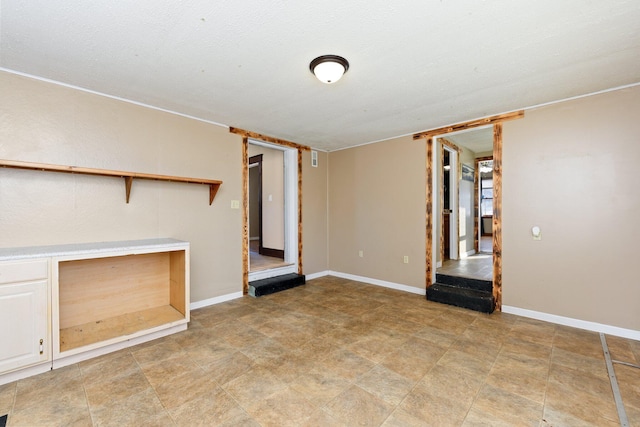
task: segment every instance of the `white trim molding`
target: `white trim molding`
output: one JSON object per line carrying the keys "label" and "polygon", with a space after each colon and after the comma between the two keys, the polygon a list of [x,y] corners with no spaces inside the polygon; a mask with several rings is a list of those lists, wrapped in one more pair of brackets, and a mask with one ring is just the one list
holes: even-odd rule
{"label": "white trim molding", "polygon": [[305,275],[305,280],[311,280],[322,277],[328,276],[330,273],[331,272],[327,270],[307,275]]}
{"label": "white trim molding", "polygon": [[328,275],[351,280],[388,288],[399,290],[415,294],[422,295],[426,295],[426,289],[417,288],[412,286],[385,281],[377,279],[360,276],[344,273],[333,271],[328,271]]}
{"label": "white trim molding", "polygon": [[209,306],[244,297],[242,291],[236,292],[208,299],[190,303],[190,309],[192,310]]}
{"label": "white trim molding", "polygon": [[502,312],[535,319],[566,326],[597,332],[601,332],[610,335],[636,340],[640,340],[640,331],[637,331],[583,320],[570,318],[516,307],[508,306],[502,306]]}

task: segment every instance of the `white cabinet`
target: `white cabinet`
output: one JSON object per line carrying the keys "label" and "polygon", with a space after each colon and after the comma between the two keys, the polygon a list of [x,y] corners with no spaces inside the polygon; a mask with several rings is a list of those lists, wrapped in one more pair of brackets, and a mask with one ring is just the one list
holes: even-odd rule
{"label": "white cabinet", "polygon": [[34,261],[10,262],[0,263],[0,373],[9,372],[38,364],[45,363],[51,360],[51,345],[49,325],[50,312],[48,303],[49,297],[48,260],[36,260]]}
{"label": "white cabinet", "polygon": [[172,239],[148,239],[135,241],[88,243],[82,244],[0,249],[0,384],[67,365],[187,329],[190,318],[189,295],[190,243]]}

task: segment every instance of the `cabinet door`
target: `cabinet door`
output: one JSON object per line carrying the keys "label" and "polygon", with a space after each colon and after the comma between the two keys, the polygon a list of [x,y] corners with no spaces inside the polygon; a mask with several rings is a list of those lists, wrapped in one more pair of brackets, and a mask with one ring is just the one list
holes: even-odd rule
{"label": "cabinet door", "polygon": [[0,372],[6,372],[49,360],[50,346],[47,333],[48,323],[47,280],[38,281],[15,284],[6,284],[0,285]]}

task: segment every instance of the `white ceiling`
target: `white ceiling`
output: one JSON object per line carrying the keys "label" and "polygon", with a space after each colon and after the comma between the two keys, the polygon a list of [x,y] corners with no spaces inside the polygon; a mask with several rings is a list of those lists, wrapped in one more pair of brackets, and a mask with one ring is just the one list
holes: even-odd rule
{"label": "white ceiling", "polygon": [[[327,150],[338,149],[612,88],[640,82],[640,0],[458,0],[407,0],[399,3],[386,0],[265,1],[157,0],[0,0],[0,68],[48,79],[226,125],[233,126]],[[351,67],[343,79],[332,85],[320,84],[308,70],[310,60],[325,53],[347,57]]]}
{"label": "white ceiling", "polygon": [[487,127],[461,132],[454,134],[446,135],[447,139],[459,146],[467,148],[475,153],[485,153],[493,150],[493,129],[492,125]]}

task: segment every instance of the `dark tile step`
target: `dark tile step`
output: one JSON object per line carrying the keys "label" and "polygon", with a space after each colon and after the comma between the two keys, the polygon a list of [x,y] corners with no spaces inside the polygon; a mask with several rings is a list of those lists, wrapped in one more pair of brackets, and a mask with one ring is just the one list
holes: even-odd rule
{"label": "dark tile step", "polygon": [[463,288],[472,289],[483,291],[492,292],[493,286],[492,281],[470,278],[440,274],[436,274],[436,283],[446,284],[452,286]]}
{"label": "dark tile step", "polygon": [[293,288],[305,284],[306,282],[305,276],[292,273],[284,275],[250,282],[249,283],[249,288],[248,292],[250,296],[257,297],[274,293]]}
{"label": "dark tile step", "polygon": [[495,302],[491,292],[462,288],[445,284],[437,283],[428,288],[426,295],[427,300],[452,305],[485,313],[492,313],[495,308]]}

